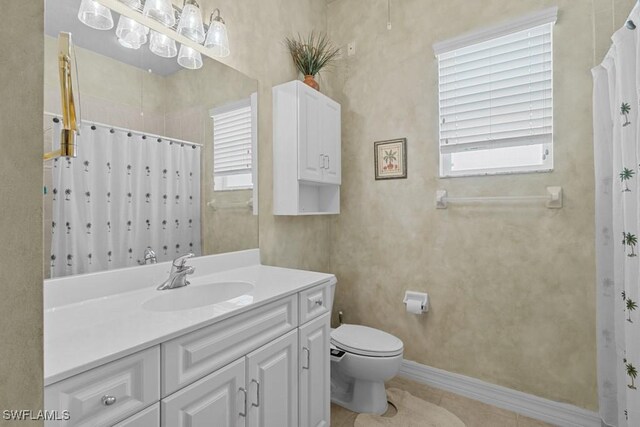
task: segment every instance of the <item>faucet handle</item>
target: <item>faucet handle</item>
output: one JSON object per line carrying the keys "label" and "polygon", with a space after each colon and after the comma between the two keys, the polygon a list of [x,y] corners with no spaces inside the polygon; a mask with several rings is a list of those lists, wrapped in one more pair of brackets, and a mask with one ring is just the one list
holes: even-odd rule
{"label": "faucet handle", "polygon": [[184,268],[185,265],[188,259],[194,257],[194,253],[188,253],[184,255],[176,258],[173,262],[173,266],[179,268]]}

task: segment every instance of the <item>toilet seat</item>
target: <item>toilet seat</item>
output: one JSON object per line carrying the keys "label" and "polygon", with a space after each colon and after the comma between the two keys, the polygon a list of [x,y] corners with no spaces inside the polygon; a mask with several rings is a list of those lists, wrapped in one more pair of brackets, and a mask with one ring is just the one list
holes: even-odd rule
{"label": "toilet seat", "polygon": [[331,332],[331,343],[337,347],[347,352],[365,356],[382,357],[396,356],[403,353],[403,342],[396,337],[380,330],[360,325],[354,325],[344,324]]}

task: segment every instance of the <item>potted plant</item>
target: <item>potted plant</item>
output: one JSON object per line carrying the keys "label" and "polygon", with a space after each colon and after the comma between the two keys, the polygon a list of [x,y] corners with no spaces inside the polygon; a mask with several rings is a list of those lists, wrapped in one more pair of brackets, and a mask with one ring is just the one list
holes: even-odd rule
{"label": "potted plant", "polygon": [[285,38],[285,44],[289,50],[295,65],[300,72],[304,75],[304,83],[319,91],[319,85],[315,80],[315,76],[325,67],[333,62],[339,54],[339,48],[334,47],[325,34],[319,34],[312,31],[306,39],[299,35],[297,38]]}

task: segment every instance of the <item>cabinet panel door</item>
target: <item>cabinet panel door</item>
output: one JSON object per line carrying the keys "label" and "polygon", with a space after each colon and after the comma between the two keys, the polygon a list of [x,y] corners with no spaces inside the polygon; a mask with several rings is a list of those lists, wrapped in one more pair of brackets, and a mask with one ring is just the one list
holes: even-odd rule
{"label": "cabinet panel door", "polygon": [[247,356],[247,385],[249,396],[248,423],[250,427],[298,427],[298,337],[296,329],[253,352]]}
{"label": "cabinet panel door", "polygon": [[321,151],[326,157],[324,165],[324,172],[323,181],[326,183],[337,184],[341,184],[341,109],[339,104],[326,98],[322,100],[321,117],[321,130],[322,146]]}
{"label": "cabinet panel door", "polygon": [[156,403],[150,407],[130,417],[118,424],[114,425],[114,427],[160,427],[160,404]]}
{"label": "cabinet panel door", "polygon": [[[321,106],[320,94],[313,89],[301,83],[298,88],[298,179],[308,181],[321,182],[323,178],[323,159],[321,149]],[[295,122],[290,125],[294,126]]]}
{"label": "cabinet panel door", "polygon": [[166,398],[161,401],[161,427],[240,427],[245,426],[246,404],[246,392],[243,392],[245,385],[245,359],[241,358]]}
{"label": "cabinet panel door", "polygon": [[327,313],[299,327],[299,347],[300,367],[299,371],[300,397],[300,427],[329,427],[330,413],[330,356],[329,352],[330,330],[330,313]]}

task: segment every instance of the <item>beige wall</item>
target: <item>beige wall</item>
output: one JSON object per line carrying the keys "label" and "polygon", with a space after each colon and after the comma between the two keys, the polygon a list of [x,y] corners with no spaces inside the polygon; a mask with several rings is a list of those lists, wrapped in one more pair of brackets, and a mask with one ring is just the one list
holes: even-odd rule
{"label": "beige wall", "polygon": [[[43,4],[39,2],[6,2],[3,6],[3,18],[7,19],[0,29],[0,55],[2,62],[0,69],[0,97],[3,101],[0,107],[1,145],[4,153],[0,158],[0,240],[0,281],[1,285],[0,318],[0,409],[40,409],[42,405],[43,366],[42,357],[42,239],[41,231],[42,217],[42,130],[40,126],[43,106]],[[20,422],[19,425],[43,425],[39,422]],[[0,419],[0,425],[13,424]]]}
{"label": "beige wall", "polygon": [[[633,5],[633,0],[603,1],[576,0],[468,1],[427,2],[419,0],[392,2],[392,31],[386,29],[387,1],[341,0],[328,4],[329,35],[339,46],[355,40],[357,53],[340,61],[331,79],[332,94],[341,102],[343,114],[343,157],[342,214],[332,222],[330,270],[338,275],[336,309],[344,309],[346,321],[380,328],[399,336],[405,343],[405,358],[543,397],[591,409],[597,409],[595,327],[594,210],[590,68],[602,58],[615,24],[620,26]],[[432,43],[557,4],[560,12],[554,32],[555,170],[551,173],[490,177],[438,179],[438,121],[437,64],[432,51]],[[547,185],[561,185],[565,193],[563,210],[506,206],[455,206],[445,210],[434,209],[435,190],[446,189],[452,196],[543,194]],[[407,180],[374,181],[373,170],[373,141],[400,137],[408,138],[408,176]],[[402,300],[405,289],[429,292],[432,306],[429,314],[419,317],[405,313]]]}

